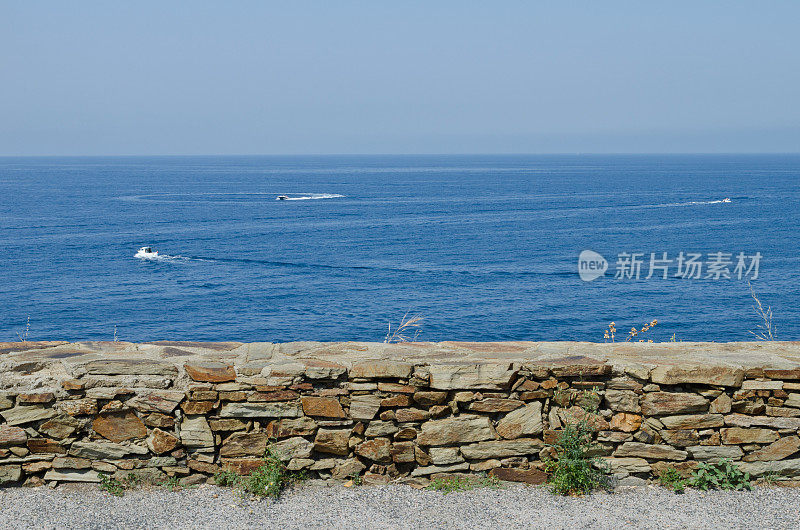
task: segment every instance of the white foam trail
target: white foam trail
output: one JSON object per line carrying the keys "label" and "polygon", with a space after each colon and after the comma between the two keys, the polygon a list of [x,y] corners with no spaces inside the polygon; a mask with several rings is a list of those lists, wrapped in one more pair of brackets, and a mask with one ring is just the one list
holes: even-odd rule
{"label": "white foam trail", "polygon": [[[193,259],[188,257],[177,255],[162,255],[160,254],[156,256],[133,256],[136,258],[144,261],[161,262],[172,262],[189,261]],[[206,261],[204,260],[198,260],[201,261]]]}
{"label": "white foam trail", "polygon": [[312,194],[308,195],[295,197],[288,197],[284,200],[294,201],[301,200],[315,200],[322,199],[341,198],[346,196],[339,194]]}
{"label": "white foam trail", "polygon": [[711,200],[709,201],[692,201],[680,203],[668,203],[652,205],[643,205],[638,207],[647,208],[653,208],[676,207],[681,207],[699,205],[704,205],[724,203],[724,200]]}

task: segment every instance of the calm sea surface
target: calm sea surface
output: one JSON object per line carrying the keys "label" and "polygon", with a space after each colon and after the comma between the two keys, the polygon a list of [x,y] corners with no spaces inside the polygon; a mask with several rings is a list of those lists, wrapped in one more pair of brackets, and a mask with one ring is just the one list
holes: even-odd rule
{"label": "calm sea surface", "polygon": [[[735,274],[736,254],[762,255],[753,289],[773,309],[779,338],[800,340],[800,156],[413,156],[0,158],[0,340],[16,340],[30,316],[30,339],[111,340],[116,326],[119,340],[175,339],[271,341],[306,340],[382,340],[389,322],[396,322],[408,311],[425,316],[420,340],[602,340],[604,327],[613,320],[621,331],[657,318],[660,324],[647,335],[655,340],[749,340],[758,323],[746,281]],[[673,260],[680,253],[731,253],[731,279],[678,279],[676,262],[664,280],[660,269],[648,280],[650,253]],[[589,248],[610,262],[605,276],[586,283],[577,274],[577,257]],[[640,279],[615,279],[619,253],[643,253]],[[148,244],[163,254],[159,260],[134,259],[135,251]],[[276,201],[279,193],[301,200]]]}

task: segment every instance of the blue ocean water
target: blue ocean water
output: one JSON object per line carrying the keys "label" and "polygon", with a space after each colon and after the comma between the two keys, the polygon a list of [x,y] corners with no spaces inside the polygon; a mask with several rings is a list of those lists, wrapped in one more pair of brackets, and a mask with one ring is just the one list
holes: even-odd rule
{"label": "blue ocean water", "polygon": [[[115,326],[119,340],[142,341],[168,339],[272,341],[305,340],[382,340],[389,325],[408,312],[425,316],[420,340],[603,340],[603,329],[613,320],[621,331],[657,318],[659,325],[642,338],[723,341],[749,340],[758,323],[746,279],[733,274],[737,253],[762,254],[753,288],[773,311],[779,339],[800,340],[800,155],[725,156],[403,156],[0,158],[0,340],[15,340],[30,318],[29,339],[112,340]],[[731,253],[733,279],[689,279],[656,275],[646,280],[651,253],[676,258],[681,253]],[[578,277],[577,255],[590,248],[610,262],[606,275],[588,283]],[[641,279],[613,277],[620,253],[643,253]],[[132,256],[144,244],[161,251],[161,260],[141,260]],[[279,193],[303,200],[275,201]]]}

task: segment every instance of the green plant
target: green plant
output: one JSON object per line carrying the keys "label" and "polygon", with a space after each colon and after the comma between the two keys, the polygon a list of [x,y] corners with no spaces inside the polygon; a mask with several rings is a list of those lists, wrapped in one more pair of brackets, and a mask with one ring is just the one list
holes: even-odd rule
{"label": "green plant", "polygon": [[585,419],[575,424],[567,424],[554,444],[548,444],[555,452],[556,459],[546,460],[545,465],[549,476],[548,481],[555,493],[563,495],[580,495],[588,493],[606,483],[606,466],[598,458],[589,456],[589,452],[594,446],[592,439],[592,430]]}
{"label": "green plant", "polygon": [[583,390],[580,395],[577,404],[588,413],[595,413],[598,411],[601,401],[600,395],[594,390]]}
{"label": "green plant", "polygon": [[666,468],[659,477],[660,484],[664,487],[672,490],[676,493],[683,493],[687,484],[687,480],[681,476],[679,472],[674,468]]}
{"label": "green plant", "polygon": [[225,487],[231,487],[237,485],[241,477],[236,473],[232,471],[228,470],[224,470],[217,473],[213,476],[217,485]]}
{"label": "green plant", "polygon": [[129,472],[125,480],[128,489],[135,488],[139,486],[141,482],[141,478],[133,472]]}
{"label": "green plant", "polygon": [[288,472],[285,465],[272,445],[269,445],[265,451],[264,463],[248,475],[242,476],[233,471],[227,470],[215,474],[215,480],[218,485],[231,487],[242,493],[260,496],[266,496],[277,498],[289,483],[301,477],[301,475]]}
{"label": "green plant", "polygon": [[480,475],[476,477],[444,477],[433,479],[426,489],[436,491],[440,491],[445,494],[458,491],[464,491],[487,487],[495,489],[499,487],[499,482],[496,478],[485,475]]}
{"label": "green plant", "polygon": [[717,489],[748,490],[752,489],[749,473],[743,472],[729,459],[723,459],[716,463],[702,462],[696,470],[692,472],[691,476],[688,481],[689,486],[705,491],[712,489]]}
{"label": "green plant", "polygon": [[770,470],[764,474],[761,478],[764,484],[771,486],[775,484],[778,480],[778,476],[775,472]]}
{"label": "green plant", "polygon": [[171,491],[175,491],[181,489],[180,478],[176,476],[172,476],[165,480],[161,485],[167,488]]}
{"label": "green plant", "polygon": [[102,490],[107,492],[112,495],[121,497],[124,493],[125,489],[125,485],[114,477],[105,474],[99,473],[100,482],[99,487]]}

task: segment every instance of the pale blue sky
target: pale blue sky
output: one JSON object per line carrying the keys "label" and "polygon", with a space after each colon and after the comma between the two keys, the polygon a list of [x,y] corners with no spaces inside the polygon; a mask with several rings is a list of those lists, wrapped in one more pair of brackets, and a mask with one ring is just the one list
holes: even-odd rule
{"label": "pale blue sky", "polygon": [[0,154],[504,153],[577,152],[800,152],[800,1],[577,2],[557,1],[265,1],[0,1]]}

